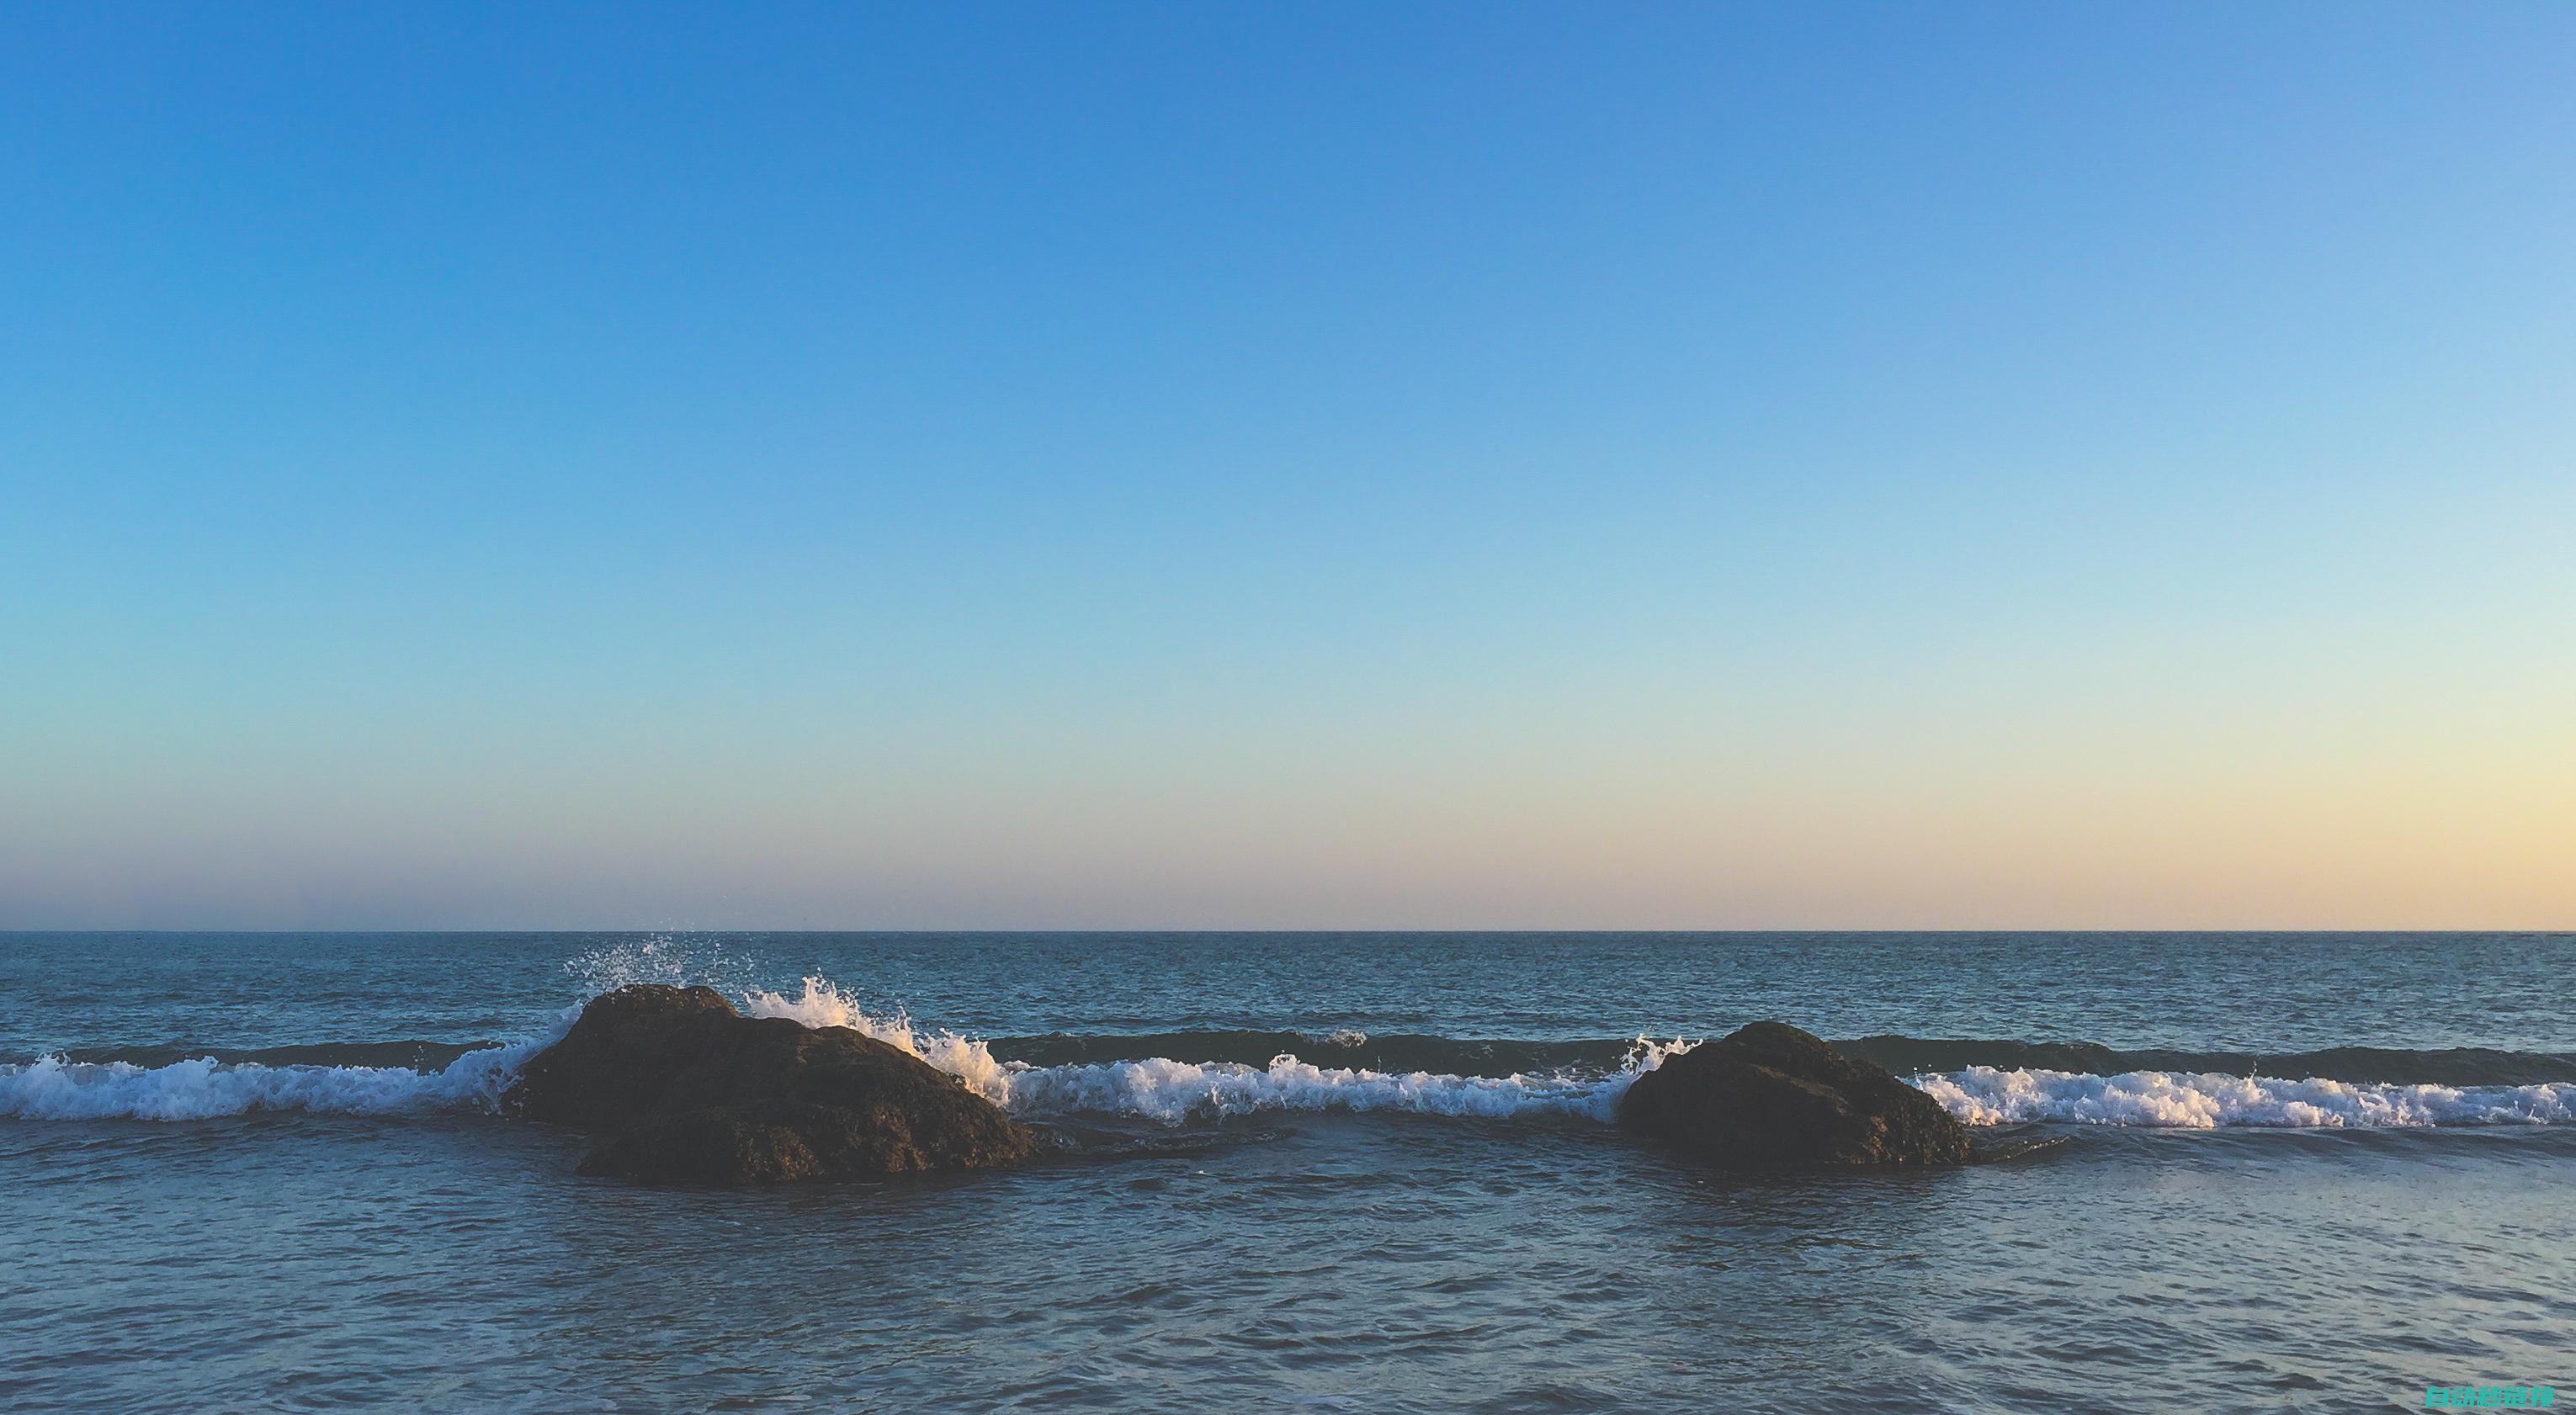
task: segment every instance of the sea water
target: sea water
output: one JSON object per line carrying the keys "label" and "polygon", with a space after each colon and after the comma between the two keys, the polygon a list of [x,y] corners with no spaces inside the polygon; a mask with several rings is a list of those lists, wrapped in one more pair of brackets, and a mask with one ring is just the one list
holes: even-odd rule
{"label": "sea water", "polygon": [[[0,1409],[17,1411],[1384,1410],[1388,1411],[2422,1409],[2428,1390],[2576,1380],[2576,935],[1744,934],[203,935],[0,935]],[[634,981],[708,983],[749,1013],[858,1029],[904,1048],[1066,1142],[1062,1155],[1015,1172],[742,1193],[644,1188],[574,1176],[582,1136],[496,1116],[492,1100],[590,994]],[[1974,1128],[1991,1162],[1948,1172],[1749,1177],[1705,1172],[1611,1126],[1619,1093],[1677,1049],[1761,1017],[1803,1025],[1903,1074]]]}

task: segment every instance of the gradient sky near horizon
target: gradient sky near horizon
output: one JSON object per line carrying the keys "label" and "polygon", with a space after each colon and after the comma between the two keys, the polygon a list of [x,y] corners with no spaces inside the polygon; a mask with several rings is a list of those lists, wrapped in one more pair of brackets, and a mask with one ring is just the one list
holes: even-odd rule
{"label": "gradient sky near horizon", "polygon": [[2576,7],[2532,5],[21,6],[0,27],[0,927],[2567,927],[2576,924]]}

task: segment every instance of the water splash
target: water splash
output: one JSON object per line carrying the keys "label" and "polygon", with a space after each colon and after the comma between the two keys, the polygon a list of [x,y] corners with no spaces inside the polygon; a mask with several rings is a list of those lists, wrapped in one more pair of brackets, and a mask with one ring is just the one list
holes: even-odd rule
{"label": "water splash", "polygon": [[827,978],[808,976],[802,979],[802,990],[795,998],[757,987],[744,990],[742,1009],[748,1016],[789,1018],[810,1027],[846,1027],[888,1044],[964,1081],[973,1091],[1000,1106],[1011,1103],[1014,1069],[996,1060],[985,1043],[948,1030],[930,1031],[917,1027],[901,1009],[882,1016],[869,1013]]}

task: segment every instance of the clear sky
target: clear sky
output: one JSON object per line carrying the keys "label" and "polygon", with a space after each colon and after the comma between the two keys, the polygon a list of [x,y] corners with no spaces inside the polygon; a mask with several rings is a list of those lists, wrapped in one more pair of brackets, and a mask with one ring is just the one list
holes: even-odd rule
{"label": "clear sky", "polygon": [[2576,7],[2558,5],[1606,5],[27,5],[0,7],[0,927],[2576,926]]}

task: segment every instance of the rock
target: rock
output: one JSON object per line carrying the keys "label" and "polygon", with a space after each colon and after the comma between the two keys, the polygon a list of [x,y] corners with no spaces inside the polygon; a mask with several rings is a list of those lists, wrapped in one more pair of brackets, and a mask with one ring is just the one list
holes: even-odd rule
{"label": "rock", "polygon": [[791,1020],[745,1018],[712,989],[636,985],[593,999],[563,1039],[531,1059],[501,1102],[510,1114],[582,1128],[600,1137],[580,1171],[649,1181],[732,1185],[873,1177],[916,1171],[983,1167],[1015,1163],[1038,1153],[1038,1137],[948,1075],[894,1047],[847,1028],[810,1028]]}
{"label": "rock", "polygon": [[1810,1033],[1780,1023],[1760,1022],[1676,1057],[1638,1078],[1620,1101],[1616,1119],[1622,1127],[1661,1140],[1691,1158],[1726,1168],[1959,1164],[1970,1157],[1966,1128],[1929,1097],[1879,1067],[1845,1057]]}
{"label": "rock", "polygon": [[911,1117],[888,1106],[865,1111],[789,1100],[695,1109],[645,1120],[596,1147],[582,1162],[579,1172],[656,1181],[732,1185],[830,1179],[944,1168],[935,1138],[927,1151],[912,1132]]}

